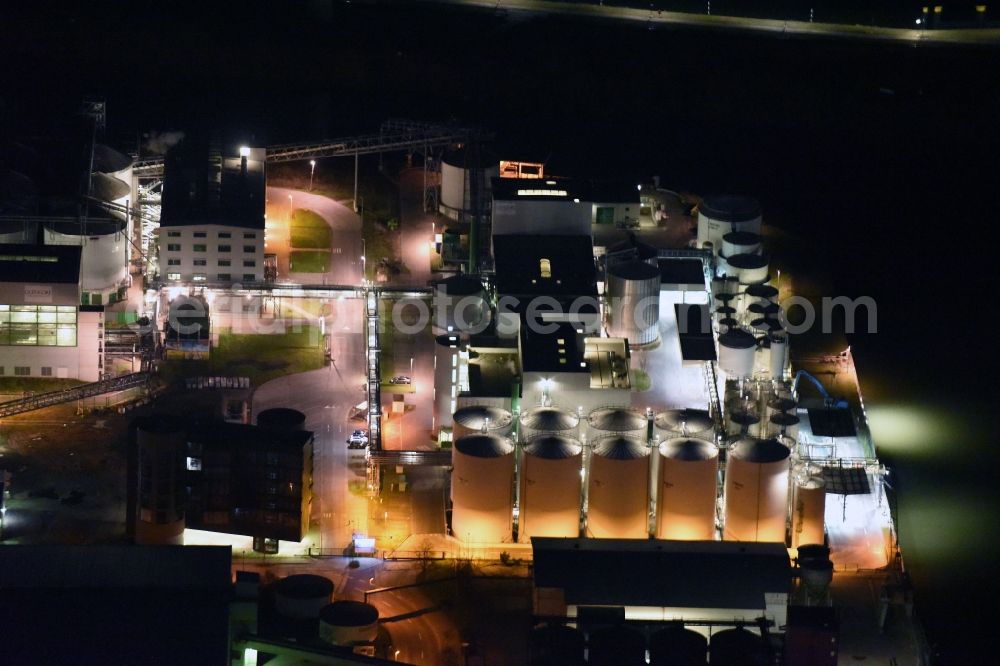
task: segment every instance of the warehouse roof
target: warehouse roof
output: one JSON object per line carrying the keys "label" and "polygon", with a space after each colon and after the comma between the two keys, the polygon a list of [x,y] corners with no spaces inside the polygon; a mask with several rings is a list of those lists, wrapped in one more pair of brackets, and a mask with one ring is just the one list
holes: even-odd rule
{"label": "warehouse roof", "polygon": [[31,283],[56,283],[75,284],[79,282],[82,247],[75,245],[38,245],[0,244],[0,282]]}
{"label": "warehouse roof", "polygon": [[546,323],[542,326],[532,326],[522,321],[521,334],[522,360],[523,370],[527,372],[591,372],[584,358],[585,345],[582,336],[573,324],[565,322],[554,323]]}
{"label": "warehouse roof", "polygon": [[534,555],[534,584],[536,588],[558,588],[564,590],[566,604],[580,605],[621,605],[662,607],[756,609],[765,607],[764,594],[768,592],[788,592],[791,579],[790,562],[784,544],[705,541],[676,541],[637,539],[589,539],[532,537],[531,541]]}
{"label": "warehouse roof", "polygon": [[596,271],[594,263],[592,241],[589,236],[541,235],[512,234],[493,236],[497,292],[502,295],[525,296],[529,295],[568,296],[596,296]]}

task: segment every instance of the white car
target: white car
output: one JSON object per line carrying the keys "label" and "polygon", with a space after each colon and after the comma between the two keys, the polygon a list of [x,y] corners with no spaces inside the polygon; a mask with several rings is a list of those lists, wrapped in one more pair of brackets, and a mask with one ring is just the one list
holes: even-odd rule
{"label": "white car", "polygon": [[355,449],[363,448],[368,445],[369,438],[367,432],[360,429],[356,429],[347,440],[348,448]]}
{"label": "white car", "polygon": [[395,385],[410,385],[412,380],[409,376],[401,375],[397,375],[390,379],[389,383]]}

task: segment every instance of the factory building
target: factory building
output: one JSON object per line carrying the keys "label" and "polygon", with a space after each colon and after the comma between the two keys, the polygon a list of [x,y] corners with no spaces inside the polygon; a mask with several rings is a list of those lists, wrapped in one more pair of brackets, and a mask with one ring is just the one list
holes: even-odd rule
{"label": "factory building", "polygon": [[724,622],[744,621],[752,625],[762,616],[773,623],[773,631],[781,631],[786,622],[789,593],[791,589],[791,567],[787,551],[782,544],[705,541],[674,541],[643,539],[566,539],[534,537],[532,541],[534,560],[533,603],[535,617],[575,621],[590,609],[624,610],[624,620],[709,622],[714,620]]}
{"label": "factory building", "polygon": [[592,182],[570,179],[500,178],[493,181],[492,223],[494,236],[510,234],[591,235],[592,225],[634,226],[638,224],[640,213],[639,189],[635,186],[618,183]]}
{"label": "factory building", "polygon": [[83,249],[75,245],[6,245],[0,245],[0,375],[34,377],[70,378],[97,382],[103,371],[103,338],[104,312],[101,306],[81,306],[81,257]]}
{"label": "factory building", "polygon": [[227,144],[223,148],[216,142],[187,137],[166,154],[158,248],[160,278],[166,283],[207,283],[222,284],[259,282],[264,280],[265,224],[265,149]]}

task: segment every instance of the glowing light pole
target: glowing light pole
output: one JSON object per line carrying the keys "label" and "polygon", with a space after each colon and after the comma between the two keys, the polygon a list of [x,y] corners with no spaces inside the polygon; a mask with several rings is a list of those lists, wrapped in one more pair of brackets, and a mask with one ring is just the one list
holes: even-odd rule
{"label": "glowing light pole", "polygon": [[316,164],[316,160],[312,159],[309,163],[311,168],[310,171],[310,178],[309,191],[311,192],[313,189],[313,180],[315,169]]}

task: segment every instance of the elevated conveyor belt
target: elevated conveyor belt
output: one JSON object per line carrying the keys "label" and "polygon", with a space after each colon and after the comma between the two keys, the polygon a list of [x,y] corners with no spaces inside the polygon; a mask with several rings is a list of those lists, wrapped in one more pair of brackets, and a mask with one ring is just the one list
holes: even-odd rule
{"label": "elevated conveyor belt", "polygon": [[62,390],[43,393],[11,401],[0,403],[0,419],[39,409],[82,399],[121,391],[146,385],[150,378],[150,374],[146,372],[138,372]]}

